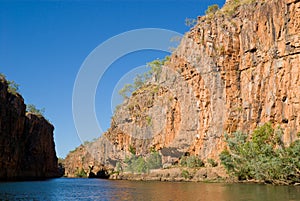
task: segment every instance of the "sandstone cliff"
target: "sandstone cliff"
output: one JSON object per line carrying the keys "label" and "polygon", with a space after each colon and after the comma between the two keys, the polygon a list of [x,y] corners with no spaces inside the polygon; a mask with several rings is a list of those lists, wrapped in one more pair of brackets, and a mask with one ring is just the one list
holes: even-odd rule
{"label": "sandstone cliff", "polygon": [[[249,1],[241,0],[239,4],[234,1],[227,1],[225,6],[221,10],[198,18],[197,24],[183,37],[179,46],[173,53],[170,59],[162,68],[162,72],[133,94],[116,112],[112,120],[111,127],[102,137],[88,146],[97,150],[92,162],[100,166],[114,166],[118,160],[124,160],[130,149],[134,148],[137,155],[147,156],[152,149],[159,150],[163,157],[163,163],[174,163],[179,156],[187,153],[198,156],[203,159],[212,158],[218,160],[218,156],[225,145],[223,136],[225,132],[229,133],[239,130],[249,133],[258,126],[266,122],[271,122],[274,127],[280,125],[284,132],[283,140],[287,145],[296,140],[300,131],[300,0],[283,0]],[[86,153],[77,151],[73,154],[82,159],[82,164],[88,164],[91,159],[85,159]],[[66,169],[75,168],[69,164]],[[87,152],[93,155],[95,150]],[[67,162],[72,165],[72,160]]]}
{"label": "sandstone cliff", "polygon": [[17,93],[12,93],[8,91],[8,85],[6,80],[1,76],[0,85],[0,165],[1,169],[0,172],[0,180],[38,179],[55,177],[59,176],[53,136],[53,132],[54,128],[44,117],[29,113],[26,114],[26,106],[22,97]]}

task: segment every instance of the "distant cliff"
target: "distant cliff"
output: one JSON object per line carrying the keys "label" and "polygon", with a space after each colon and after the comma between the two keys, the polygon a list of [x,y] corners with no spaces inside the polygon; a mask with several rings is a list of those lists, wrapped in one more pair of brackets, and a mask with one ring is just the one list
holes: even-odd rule
{"label": "distant cliff", "polygon": [[[134,151],[134,155],[147,157],[153,149],[160,152],[164,164],[175,164],[182,155],[195,155],[205,161],[212,158],[218,160],[220,152],[225,148],[224,133],[231,133],[239,130],[250,134],[258,126],[270,121],[273,127],[280,125],[283,130],[283,142],[289,144],[299,138],[300,126],[300,0],[266,0],[250,1],[243,0],[239,1],[227,1],[224,7],[218,11],[209,13],[205,16],[198,17],[197,24],[183,37],[179,46],[173,53],[168,61],[163,64],[161,72],[150,81],[133,93],[114,114],[110,128],[101,138],[86,147],[95,147],[88,154],[97,153],[92,157],[85,158],[86,154],[75,150],[75,155],[82,159],[82,164],[97,161],[97,166],[115,167],[118,161],[122,161]],[[75,166],[67,165],[65,170],[71,171]],[[69,158],[68,164],[72,164],[73,159]],[[83,166],[86,172],[91,171]]]}
{"label": "distant cliff", "polygon": [[59,176],[56,153],[55,152],[55,147],[53,137],[53,132],[54,128],[44,117],[26,112],[26,106],[22,97],[17,93],[9,92],[7,82],[2,75],[0,78],[0,168],[0,180],[15,180],[38,179],[57,177]]}

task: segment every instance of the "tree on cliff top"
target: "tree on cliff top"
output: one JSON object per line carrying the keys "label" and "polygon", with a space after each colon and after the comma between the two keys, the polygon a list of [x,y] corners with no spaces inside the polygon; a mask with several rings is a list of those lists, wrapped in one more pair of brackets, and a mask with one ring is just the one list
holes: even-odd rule
{"label": "tree on cliff top", "polygon": [[21,86],[14,81],[12,79],[11,81],[6,79],[6,76],[4,74],[0,73],[0,80],[6,82],[8,85],[8,92],[15,95],[19,92],[19,86]]}
{"label": "tree on cliff top", "polygon": [[132,84],[125,84],[123,88],[119,91],[119,95],[120,95],[125,99],[129,98],[132,94],[132,93],[138,89],[139,89],[144,86],[147,81],[154,76],[159,76],[162,71],[162,66],[171,59],[169,58],[171,57],[167,56],[163,59],[157,59],[151,62],[147,63],[147,67],[151,68],[150,69],[150,70],[141,75],[141,74],[136,75],[136,76],[134,79],[134,83]]}
{"label": "tree on cliff top", "polygon": [[34,114],[38,116],[44,116],[45,108],[39,109],[37,109],[35,105],[31,104],[27,104],[26,109],[27,112]]}

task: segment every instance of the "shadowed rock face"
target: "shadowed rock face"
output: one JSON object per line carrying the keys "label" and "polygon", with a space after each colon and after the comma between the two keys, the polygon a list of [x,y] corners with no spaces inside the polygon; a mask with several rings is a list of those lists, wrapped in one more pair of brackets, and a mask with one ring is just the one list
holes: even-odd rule
{"label": "shadowed rock face", "polygon": [[5,80],[0,80],[0,168],[0,180],[15,180],[38,179],[57,177],[59,176],[53,134],[54,127],[43,117],[32,114],[26,114],[26,107],[23,98],[18,94],[13,94],[8,92],[8,86]]}
{"label": "shadowed rock face", "polygon": [[228,0],[225,7],[214,15],[199,17],[197,25],[190,30],[182,39],[181,43],[171,56],[170,61],[165,64],[161,74],[139,90],[117,110],[112,120],[111,127],[100,139],[87,146],[92,146],[98,151],[94,158],[98,163],[113,166],[109,161],[123,159],[128,155],[131,146],[135,148],[137,154],[146,155],[152,149],[160,150],[164,148],[176,149],[180,153],[188,152],[193,155],[198,155],[203,159],[212,158],[217,159],[225,145],[223,136],[225,132],[230,133],[239,130],[249,133],[258,126],[269,121],[275,127],[280,125],[284,131],[283,140],[287,145],[297,139],[300,131],[300,0],[259,1],[252,3],[244,3],[233,10],[230,0]]}

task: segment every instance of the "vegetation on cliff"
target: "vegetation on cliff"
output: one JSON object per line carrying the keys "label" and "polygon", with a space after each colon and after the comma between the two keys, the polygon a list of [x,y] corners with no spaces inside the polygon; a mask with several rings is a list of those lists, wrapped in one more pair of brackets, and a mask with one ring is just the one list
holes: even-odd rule
{"label": "vegetation on cliff", "polygon": [[229,149],[224,150],[220,155],[221,162],[230,174],[237,176],[239,180],[257,180],[274,184],[291,184],[300,182],[300,140],[296,140],[289,146],[285,146],[282,140],[282,135],[283,133],[281,128],[273,129],[270,123],[268,123],[254,130],[252,136],[240,132],[236,132],[231,135],[225,135],[226,141]]}
{"label": "vegetation on cliff", "polygon": [[[158,152],[154,151],[152,152],[151,152],[149,156],[145,157],[141,156],[137,156],[133,154],[129,157],[126,157],[124,161],[125,165],[124,169],[129,172],[136,173],[146,173],[150,171],[148,170],[154,169],[158,169],[162,167],[162,160],[161,156]],[[120,170],[120,167],[116,168]]]}
{"label": "vegetation on cliff", "polygon": [[159,76],[162,70],[162,66],[171,59],[170,58],[169,56],[164,57],[166,58],[161,59],[157,59],[151,62],[147,63],[147,67],[151,68],[150,69],[150,70],[141,75],[141,74],[136,75],[136,76],[134,79],[134,83],[132,84],[125,84],[123,88],[120,91],[119,89],[119,94],[125,99],[129,98],[132,94],[135,91],[143,87],[149,80],[151,78],[154,76]]}
{"label": "vegetation on cliff", "polygon": [[[212,170],[225,173],[220,176],[226,179],[225,168],[232,175],[242,180],[262,181],[275,184],[290,184],[299,183],[299,140],[299,117],[299,43],[298,9],[299,1],[287,5],[287,1],[262,1],[257,3],[252,0],[228,0],[222,10],[213,5],[207,9],[207,16],[186,20],[188,27],[198,23],[182,39],[181,43],[173,54],[167,68],[162,68],[162,62],[158,61],[153,63],[160,75],[158,79],[146,75],[138,75],[132,85],[126,85],[121,92],[127,100],[120,106],[112,120],[112,126],[103,138],[99,149],[105,147],[105,153],[100,153],[102,163],[118,172],[134,173],[132,179],[138,177],[136,173],[148,172],[158,180],[169,177],[171,182],[181,177],[190,180],[201,180],[212,177],[207,173]],[[149,148],[153,146],[161,156],[163,169],[153,171],[149,171],[148,162]],[[175,78],[166,69],[174,70],[179,76]],[[271,123],[253,130],[256,126],[268,121]],[[281,128],[273,129],[275,125],[281,124]],[[227,132],[225,142],[222,135]],[[222,151],[227,142],[228,148]],[[242,129],[245,133],[235,132]],[[172,175],[174,168],[178,172]],[[224,166],[219,165],[219,158]],[[153,86],[152,79],[157,82]],[[145,140],[146,135],[152,137]],[[220,174],[215,174],[217,180]]]}
{"label": "vegetation on cliff", "polygon": [[8,92],[13,94],[16,95],[19,91],[19,86],[21,86],[14,81],[12,80],[7,80],[5,75],[1,73],[0,74],[0,81],[6,82],[8,85]]}
{"label": "vegetation on cliff", "polygon": [[45,109],[44,108],[40,109],[36,109],[38,108],[34,105],[32,104],[27,104],[26,107],[26,111],[30,113],[34,114],[38,116],[44,116]]}
{"label": "vegetation on cliff", "polygon": [[[7,83],[8,87],[8,92],[14,95],[17,95],[19,93],[19,89],[20,85],[13,80],[8,80],[4,74],[2,73],[0,73],[0,81]],[[32,104],[27,104],[26,107],[26,112],[28,112],[34,114],[38,116],[44,116],[45,110],[45,108],[39,109],[34,105]]]}
{"label": "vegetation on cliff", "polygon": [[180,166],[184,167],[193,168],[204,167],[204,163],[199,157],[195,156],[182,156],[180,160]]}

